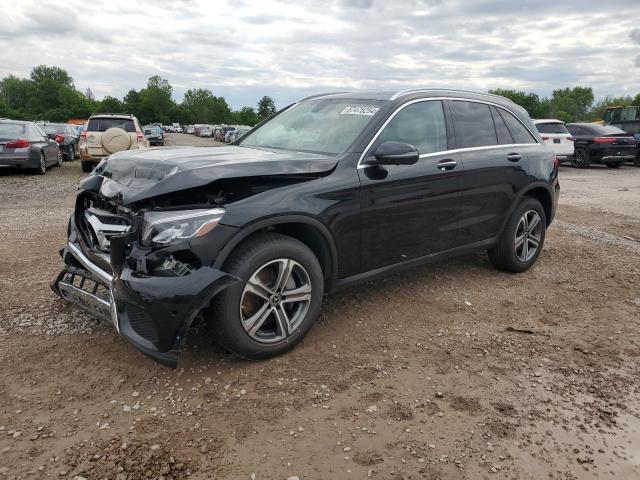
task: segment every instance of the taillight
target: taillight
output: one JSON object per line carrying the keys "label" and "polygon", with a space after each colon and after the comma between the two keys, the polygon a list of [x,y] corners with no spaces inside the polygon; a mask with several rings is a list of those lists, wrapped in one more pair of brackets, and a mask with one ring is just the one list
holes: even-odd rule
{"label": "taillight", "polygon": [[569,141],[575,141],[575,138],[571,136],[569,136],[565,138]]}
{"label": "taillight", "polygon": [[137,132],[137,142],[139,143],[143,141],[144,139],[144,134],[141,132]]}
{"label": "taillight", "polygon": [[16,148],[26,148],[30,146],[30,142],[28,140],[22,139],[18,139],[13,141],[5,143],[5,148],[15,149]]}
{"label": "taillight", "polygon": [[554,169],[558,169],[560,164],[560,160],[558,156],[554,156],[553,165],[554,165]]}
{"label": "taillight", "polygon": [[546,136],[542,136],[542,140],[545,141],[550,139],[550,137]]}
{"label": "taillight", "polygon": [[80,134],[80,139],[86,141],[87,133],[86,131],[82,131]]}
{"label": "taillight", "polygon": [[57,135],[55,136],[55,140],[57,143],[61,143],[64,142],[65,137],[63,136],[65,135]]}
{"label": "taillight", "polygon": [[597,137],[592,140],[596,143],[614,143],[617,139],[618,138],[612,137]]}

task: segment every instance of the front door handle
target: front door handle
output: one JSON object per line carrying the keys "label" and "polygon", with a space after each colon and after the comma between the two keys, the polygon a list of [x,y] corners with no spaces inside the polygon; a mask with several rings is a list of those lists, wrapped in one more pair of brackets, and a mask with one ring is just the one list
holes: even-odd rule
{"label": "front door handle", "polygon": [[457,164],[458,163],[454,160],[448,159],[440,161],[437,165],[437,168],[442,171],[452,170],[452,169],[456,168]]}
{"label": "front door handle", "polygon": [[507,159],[512,162],[517,162],[521,160],[521,155],[517,153],[511,153],[507,155]]}

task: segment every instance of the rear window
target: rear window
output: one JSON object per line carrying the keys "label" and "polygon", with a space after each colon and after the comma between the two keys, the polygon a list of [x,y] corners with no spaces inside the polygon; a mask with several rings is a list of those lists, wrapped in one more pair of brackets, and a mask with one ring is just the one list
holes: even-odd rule
{"label": "rear window", "polygon": [[89,120],[87,130],[90,131],[104,132],[110,128],[120,128],[128,132],[136,132],[134,121],[132,119],[114,118],[99,118],[93,118]]}
{"label": "rear window", "polygon": [[636,135],[640,134],[640,122],[630,122],[632,123],[615,124],[609,125],[612,127],[618,128],[624,131],[629,134]]}
{"label": "rear window", "polygon": [[569,132],[564,123],[555,122],[553,123],[539,123],[535,125],[539,133],[554,134],[568,134]]}
{"label": "rear window", "polygon": [[66,127],[65,125],[45,125],[43,128],[46,134],[58,134],[65,133]]}
{"label": "rear window", "polygon": [[480,103],[459,101],[452,101],[451,105],[458,147],[463,148],[496,145],[497,141],[496,132],[490,110],[488,105]]}
{"label": "rear window", "polygon": [[25,135],[26,131],[26,125],[22,124],[0,123],[0,139],[8,139],[13,140]]}

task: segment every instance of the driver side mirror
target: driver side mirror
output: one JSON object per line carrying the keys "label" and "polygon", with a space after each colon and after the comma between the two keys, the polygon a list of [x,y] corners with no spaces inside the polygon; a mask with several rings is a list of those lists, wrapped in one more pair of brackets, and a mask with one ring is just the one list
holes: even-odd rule
{"label": "driver side mirror", "polygon": [[386,141],[379,145],[375,150],[374,157],[369,159],[364,163],[368,165],[411,165],[416,163],[419,158],[419,152],[414,146],[409,144],[395,141]]}

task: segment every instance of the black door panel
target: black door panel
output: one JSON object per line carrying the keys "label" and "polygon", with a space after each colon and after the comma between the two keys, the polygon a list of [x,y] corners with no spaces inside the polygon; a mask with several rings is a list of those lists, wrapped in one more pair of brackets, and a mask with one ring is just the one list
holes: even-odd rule
{"label": "black door panel", "polygon": [[[362,187],[362,269],[366,271],[451,248],[455,245],[456,229],[456,220],[460,214],[460,180],[462,169],[459,154],[443,153],[433,156],[423,157],[413,166],[401,166],[369,167],[359,170]],[[441,169],[437,166],[443,162],[456,163],[455,168]]]}

